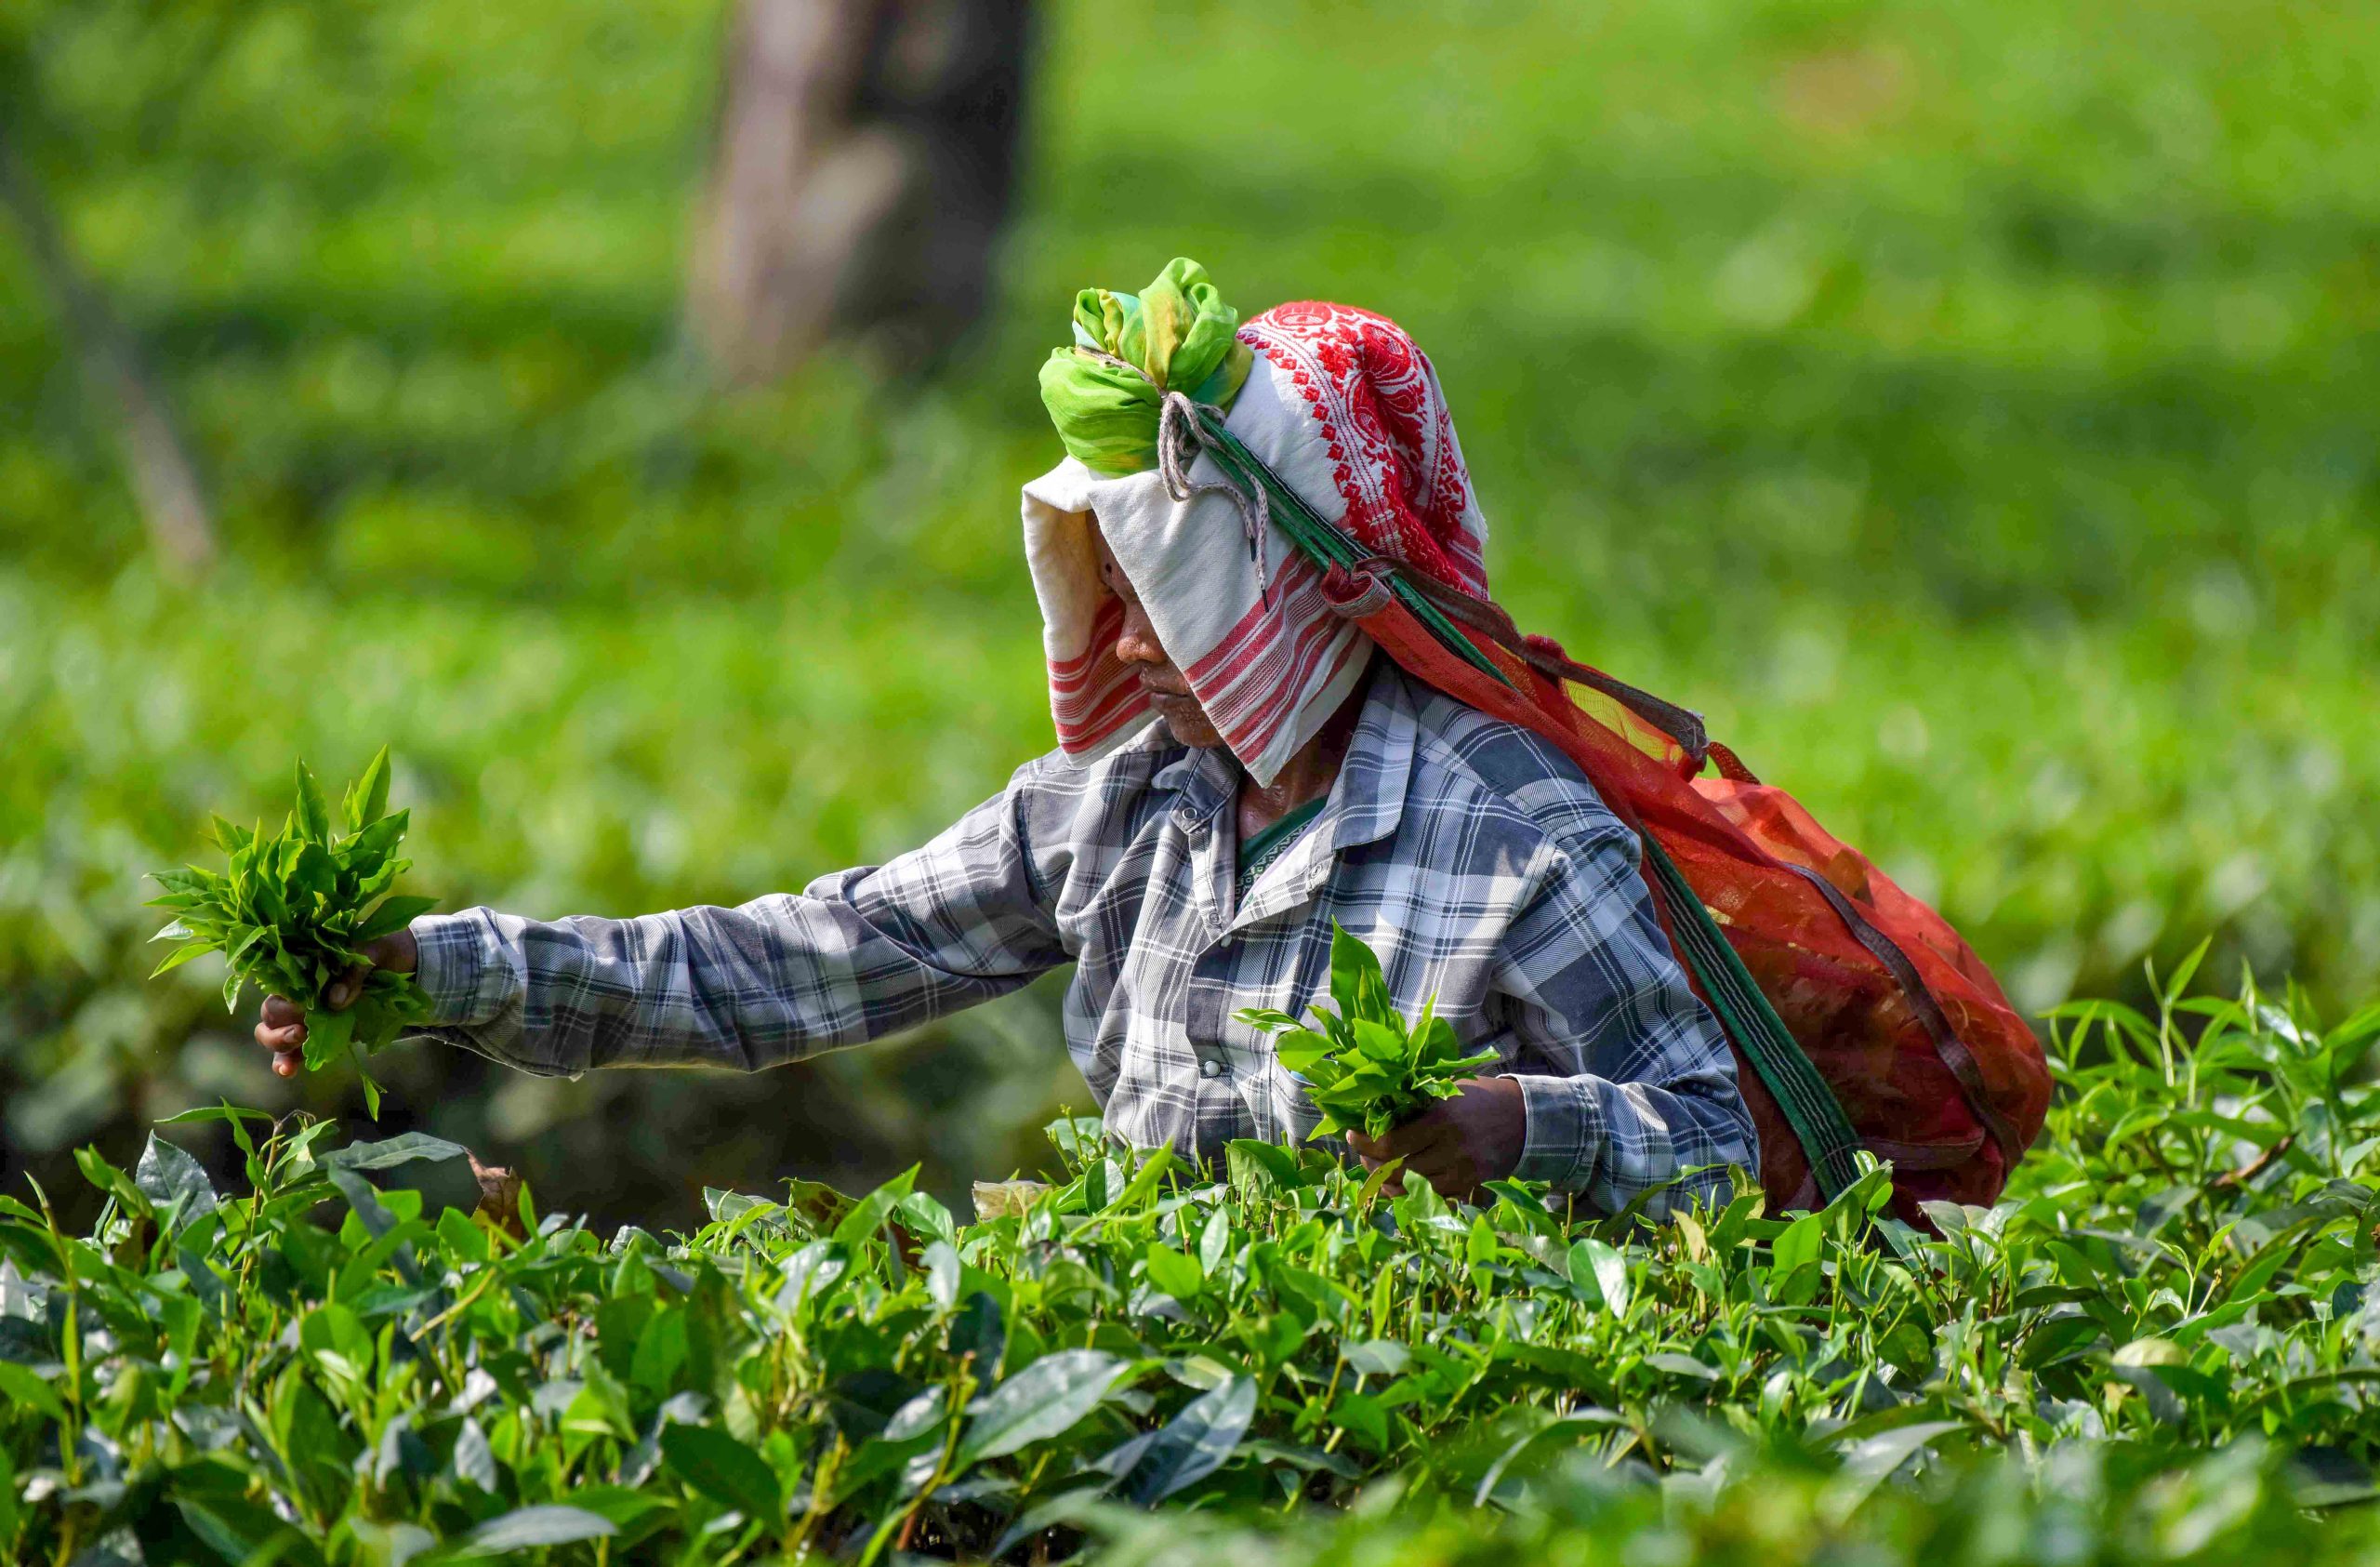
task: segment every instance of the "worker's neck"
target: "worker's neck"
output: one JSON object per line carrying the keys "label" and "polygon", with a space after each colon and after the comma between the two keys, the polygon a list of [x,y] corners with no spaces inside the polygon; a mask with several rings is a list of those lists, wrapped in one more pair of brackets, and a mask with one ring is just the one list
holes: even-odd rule
{"label": "worker's neck", "polygon": [[1269,785],[1261,788],[1243,772],[1237,804],[1237,824],[1241,843],[1306,802],[1325,797],[1332,787],[1350,748],[1370,683],[1368,674],[1348,695],[1317,732],[1286,762]]}

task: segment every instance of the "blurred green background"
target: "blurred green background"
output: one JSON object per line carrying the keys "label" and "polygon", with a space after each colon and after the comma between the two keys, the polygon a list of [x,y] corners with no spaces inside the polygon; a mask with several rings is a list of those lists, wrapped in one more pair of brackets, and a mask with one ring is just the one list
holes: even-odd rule
{"label": "blurred green background", "polygon": [[[1057,457],[1032,380],[1080,285],[1136,287],[1176,252],[1200,258],[1240,308],[1326,296],[1394,314],[1434,355],[1490,517],[1492,578],[1524,626],[1710,715],[1715,732],[1960,924],[2026,1006],[2134,986],[2140,963],[2218,933],[2216,969],[2289,973],[2331,1004],[2369,989],[2380,965],[2380,631],[2373,409],[2380,405],[2380,31],[2372,7],[1993,4],[1068,2],[1039,12],[1023,193],[985,322],[925,374],[891,374],[863,339],[763,391],[712,392],[681,323],[689,216],[708,156],[726,24],[716,0],[239,7],[98,1],[17,7],[0,23],[0,83],[43,116],[18,149],[155,365],[213,498],[226,559],[195,587],[156,569],[113,441],[17,232],[0,228],[0,1088],[8,1184],[88,1138],[128,1159],[144,1121],[204,1099],[353,1109],[351,1073],[284,1086],[220,1008],[211,960],[153,983],[141,872],[204,855],[202,822],[284,810],[293,753],[341,782],[386,738],[416,816],[414,889],[541,916],[738,901],[919,843],[1051,742],[1016,519],[1016,486]],[[754,1189],[785,1174],[859,1184],[919,1160],[943,1191],[1033,1162],[1033,1130],[1071,1087],[1049,985],[917,1036],[757,1077],[610,1074],[541,1082],[437,1048],[390,1055],[389,1124],[421,1124],[525,1168],[546,1206],[683,1226],[703,1181]]]}

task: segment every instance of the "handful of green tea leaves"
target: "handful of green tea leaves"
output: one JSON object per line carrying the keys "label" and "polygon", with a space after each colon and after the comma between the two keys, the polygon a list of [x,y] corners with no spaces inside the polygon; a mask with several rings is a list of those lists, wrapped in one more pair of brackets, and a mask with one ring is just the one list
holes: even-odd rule
{"label": "handful of green tea leaves", "polygon": [[1358,1129],[1375,1138],[1426,1109],[1432,1101],[1455,1096],[1462,1083],[1498,1058],[1493,1051],[1464,1056],[1451,1025],[1434,1015],[1434,1003],[1425,1005],[1420,1020],[1408,1029],[1392,1003],[1379,959],[1368,946],[1333,922],[1330,989],[1338,1012],[1312,1008],[1321,1030],[1306,1029],[1288,1014],[1269,1009],[1243,1009],[1235,1015],[1240,1021],[1277,1035],[1276,1055],[1283,1067],[1306,1083],[1311,1099],[1324,1112],[1314,1137]]}
{"label": "handful of green tea leaves", "polygon": [[[156,976],[209,951],[222,950],[231,968],[222,991],[228,1009],[234,1009],[243,981],[287,997],[306,1008],[305,1066],[313,1070],[350,1052],[362,1060],[428,1013],[427,1000],[410,976],[374,968],[350,1007],[334,1013],[323,1002],[329,985],[360,963],[364,945],[402,928],[438,901],[421,896],[384,896],[411,862],[396,856],[408,826],[408,811],[388,812],[389,752],[385,746],[341,800],[342,831],[336,830],[321,788],[302,760],[296,767],[296,806],[277,834],[214,817],[214,840],[229,856],[228,875],[192,867],[153,875],[165,891],[149,903],[175,912],[156,938],[182,941],[152,976]],[[378,1087],[366,1072],[363,1078],[372,1114],[377,1117]]]}

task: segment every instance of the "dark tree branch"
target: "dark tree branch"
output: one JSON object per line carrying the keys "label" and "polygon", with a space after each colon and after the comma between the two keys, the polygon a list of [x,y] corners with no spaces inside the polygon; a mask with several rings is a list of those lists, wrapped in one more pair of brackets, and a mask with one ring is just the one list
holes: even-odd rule
{"label": "dark tree branch", "polygon": [[116,313],[100,286],[82,267],[38,179],[19,155],[6,127],[0,127],[0,200],[20,230],[35,271],[54,301],[65,338],[94,399],[112,404],[127,475],[154,548],[168,571],[186,578],[201,574],[213,563],[217,548],[205,494],[162,391],[145,363],[138,342]]}

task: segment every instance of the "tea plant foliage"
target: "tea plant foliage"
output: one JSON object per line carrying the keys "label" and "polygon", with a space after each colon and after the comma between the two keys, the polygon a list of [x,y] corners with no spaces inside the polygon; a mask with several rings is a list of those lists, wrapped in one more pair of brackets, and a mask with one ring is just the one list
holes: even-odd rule
{"label": "tea plant foliage", "polygon": [[[2343,1554],[2367,1522],[2317,1523],[2313,1513],[2373,1496],[2380,1379],[2380,1092],[2355,1075],[2380,1026],[2380,1006],[2325,1030],[2289,997],[2188,998],[2170,984],[2153,1015],[2095,1003],[2058,1020],[2059,1103],[2008,1200],[1990,1210],[1935,1205],[1930,1234],[1892,1217],[1881,1165],[1823,1211],[1777,1214],[1748,1190],[1663,1225],[1568,1215],[1542,1190],[1504,1181],[1461,1203],[1343,1167],[1320,1149],[1241,1142],[1215,1172],[1103,1142],[1095,1122],[1060,1122],[1058,1179],[990,1188],[992,1215],[965,1224],[906,1175],[857,1199],[797,1180],[771,1198],[713,1190],[701,1228],[678,1239],[545,1215],[434,1212],[385,1173],[463,1150],[422,1135],[341,1146],[335,1125],[221,1107],[178,1117],[128,1173],[86,1150],[83,1171],[110,1199],[95,1230],[70,1232],[44,1192],[0,1202],[0,1559],[437,1562],[541,1547],[552,1562],[1053,1558],[1084,1545],[1139,1560],[1498,1560],[1646,1534],[1661,1560],[1810,1560],[1852,1538],[1874,1560],[2229,1560],[2282,1544]],[[234,1141],[244,1177],[221,1190],[178,1144],[207,1122]],[[1145,1507],[1197,1508],[1201,1522],[1152,1536],[1130,1523]]]}

